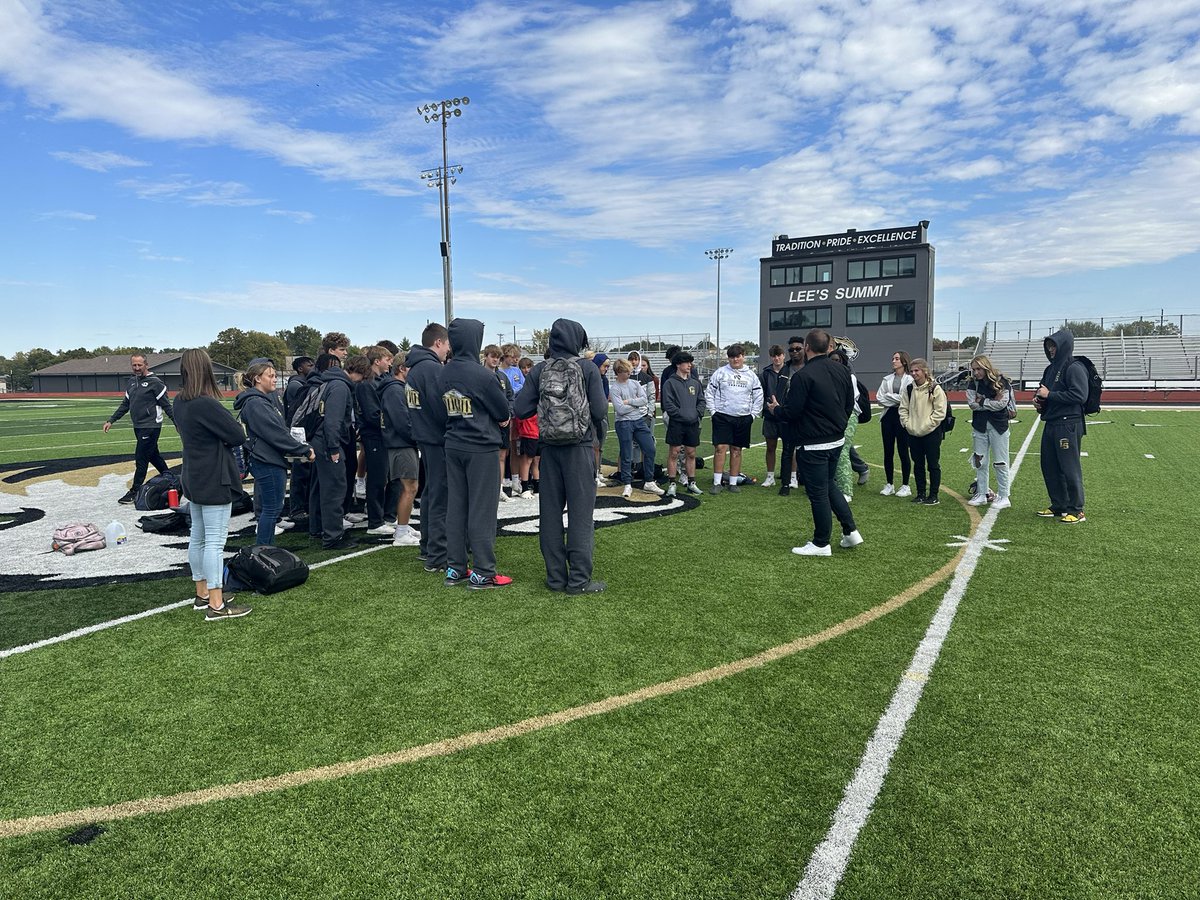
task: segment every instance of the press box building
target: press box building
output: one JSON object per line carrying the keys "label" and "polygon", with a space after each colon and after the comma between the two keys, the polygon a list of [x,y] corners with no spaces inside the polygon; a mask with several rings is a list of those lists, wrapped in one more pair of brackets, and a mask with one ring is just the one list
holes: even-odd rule
{"label": "press box building", "polygon": [[906,350],[911,356],[931,359],[933,331],[934,247],[927,242],[928,220],[914,226],[803,237],[777,236],[772,243],[772,256],[761,259],[760,356],[763,365],[769,364],[768,349],[773,343],[786,347],[789,336],[804,336],[811,328],[821,328],[842,341],[850,353],[854,370],[874,394],[884,374],[891,371],[890,360],[896,350]]}

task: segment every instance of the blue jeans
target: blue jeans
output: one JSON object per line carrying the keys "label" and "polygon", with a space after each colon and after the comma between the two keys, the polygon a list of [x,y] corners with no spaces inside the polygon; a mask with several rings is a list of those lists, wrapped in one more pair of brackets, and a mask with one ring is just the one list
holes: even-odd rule
{"label": "blue jeans", "polygon": [[274,530],[283,507],[286,476],[286,469],[255,459],[251,459],[250,469],[254,478],[255,496],[261,500],[261,508],[258,514],[256,545],[272,545],[274,541]]}
{"label": "blue jeans", "polygon": [[206,581],[209,589],[220,589],[223,582],[223,554],[231,513],[231,504],[217,505],[200,505],[193,502],[190,506],[191,527],[188,551],[188,560],[194,581]]}
{"label": "blue jeans", "polygon": [[632,484],[633,449],[635,441],[641,450],[643,459],[643,476],[645,481],[650,482],[654,481],[656,447],[653,435],[645,417],[640,417],[636,420],[619,420],[614,424],[619,443],[620,453],[619,477],[622,484],[627,485]]}

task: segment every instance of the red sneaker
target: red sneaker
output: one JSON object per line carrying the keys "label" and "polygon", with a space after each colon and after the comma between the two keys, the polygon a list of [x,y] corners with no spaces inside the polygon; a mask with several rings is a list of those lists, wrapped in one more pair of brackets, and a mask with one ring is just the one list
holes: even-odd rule
{"label": "red sneaker", "polygon": [[482,576],[474,572],[471,573],[469,587],[475,590],[482,590],[509,586],[514,581],[511,577],[497,573],[491,576]]}

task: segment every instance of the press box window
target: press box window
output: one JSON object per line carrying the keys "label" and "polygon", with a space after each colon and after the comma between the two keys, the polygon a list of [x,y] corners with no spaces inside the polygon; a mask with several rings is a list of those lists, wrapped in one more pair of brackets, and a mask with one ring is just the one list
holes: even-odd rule
{"label": "press box window", "polygon": [[847,321],[847,326],[879,325],[890,324],[913,324],[915,320],[915,304],[910,302],[899,303],[848,305],[846,309]]}
{"label": "press box window", "polygon": [[847,280],[853,281],[882,278],[915,277],[915,256],[904,256],[877,259],[849,261],[847,271]]}
{"label": "press box window", "polygon": [[769,330],[797,330],[815,328],[826,328],[831,327],[832,319],[832,307],[794,307],[771,309],[769,315]]}
{"label": "press box window", "polygon": [[802,284],[824,283],[832,281],[832,263],[816,263],[812,264],[779,267],[772,267],[771,272],[771,287],[778,287]]}

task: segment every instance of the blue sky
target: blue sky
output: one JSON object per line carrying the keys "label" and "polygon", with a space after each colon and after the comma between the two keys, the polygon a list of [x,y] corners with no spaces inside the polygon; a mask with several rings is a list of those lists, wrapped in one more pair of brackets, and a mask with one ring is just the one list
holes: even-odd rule
{"label": "blue sky", "polygon": [[816,5],[790,0],[625,3],[396,3],[350,0],[209,0],[203,4],[104,0],[0,0],[0,197],[0,353],[100,345],[184,346],[208,343],[225,326],[274,332],[300,323],[347,332],[356,343],[417,336],[426,321],[443,318],[437,194],[419,179],[420,170],[440,164],[440,128],[417,115],[420,103],[464,95],[472,102],[449,127],[450,162],[466,169],[451,191],[456,314],[482,318],[489,334],[525,335],[564,314],[581,320],[593,335],[713,332],[716,274],[705,248],[734,248],[722,268],[722,338],[756,338],[760,263],[775,233],[798,235],[905,225],[927,218],[937,254],[936,335],[971,334],[993,319],[1200,313],[1195,287],[1200,270],[1200,0],[1065,0],[1057,3],[873,2]]}

